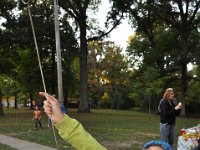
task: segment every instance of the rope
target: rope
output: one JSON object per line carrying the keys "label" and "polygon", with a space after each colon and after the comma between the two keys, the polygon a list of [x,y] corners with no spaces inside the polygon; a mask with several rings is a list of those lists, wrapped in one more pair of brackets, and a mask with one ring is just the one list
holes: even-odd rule
{"label": "rope", "polygon": [[35,47],[37,54],[39,64],[41,76],[42,78],[43,87],[46,94],[47,93],[46,88],[44,77],[41,63],[40,56],[38,48],[37,39],[36,38],[34,26],[32,18],[32,14],[31,13],[29,4],[29,0],[26,2],[23,0],[22,1],[23,3],[27,5],[29,17],[30,19],[32,29],[33,37],[35,45]]}
{"label": "rope", "polygon": [[51,124],[54,138],[54,140],[56,144],[57,149],[58,149],[58,145],[57,138],[54,125],[53,122],[52,117],[50,118],[51,120]]}
{"label": "rope", "polygon": [[[32,29],[33,37],[35,45],[36,53],[37,51],[37,56],[39,64],[40,71],[42,79],[43,86],[45,94],[46,92],[47,94],[46,87],[44,77],[41,63],[39,51],[36,37],[35,32],[34,23],[33,25],[32,15],[31,13],[29,4],[30,0],[25,0],[27,1],[22,0],[22,2],[26,5],[27,5],[29,17],[30,19]],[[54,137],[54,139],[56,144],[57,150],[58,148],[58,144],[56,135],[55,130],[55,128],[53,122],[52,117],[50,118],[51,120],[52,125],[52,129]]]}
{"label": "rope", "polygon": [[22,1],[25,5],[29,4],[30,0],[22,0]]}

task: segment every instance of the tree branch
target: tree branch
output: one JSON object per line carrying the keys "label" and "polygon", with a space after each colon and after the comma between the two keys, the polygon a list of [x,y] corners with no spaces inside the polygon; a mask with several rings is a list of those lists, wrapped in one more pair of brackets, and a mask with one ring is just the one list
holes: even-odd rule
{"label": "tree branch", "polygon": [[123,18],[123,12],[120,18],[119,18],[113,26],[108,32],[103,32],[102,30],[101,35],[92,37],[87,39],[87,41],[93,41],[103,38],[101,37],[105,37],[107,35],[117,27],[120,23],[120,22]]}

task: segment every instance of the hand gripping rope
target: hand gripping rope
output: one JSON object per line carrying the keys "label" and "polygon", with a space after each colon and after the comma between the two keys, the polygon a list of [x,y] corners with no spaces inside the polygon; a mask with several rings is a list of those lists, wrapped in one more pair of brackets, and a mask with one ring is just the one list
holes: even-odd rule
{"label": "hand gripping rope", "polygon": [[[47,93],[46,88],[44,77],[41,63],[40,56],[38,48],[38,46],[36,38],[34,26],[32,18],[32,14],[31,13],[29,4],[30,0],[22,0],[22,2],[26,5],[27,5],[28,12],[30,19],[32,29],[33,37],[35,45],[35,47],[37,54],[39,66],[42,79],[43,86],[45,93]],[[52,117],[51,119],[52,127],[54,138],[57,148],[58,148],[58,144],[56,136],[55,129],[54,127]]]}

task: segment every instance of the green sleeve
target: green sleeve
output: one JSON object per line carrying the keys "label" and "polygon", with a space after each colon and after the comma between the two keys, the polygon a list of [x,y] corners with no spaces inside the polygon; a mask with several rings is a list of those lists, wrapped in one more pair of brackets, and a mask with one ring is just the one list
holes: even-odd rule
{"label": "green sleeve", "polygon": [[59,134],[63,139],[69,143],[78,150],[106,150],[106,148],[104,147],[99,143],[86,131],[85,130],[81,124],[76,120],[69,117],[70,116],[65,115],[61,123],[55,124],[55,126],[58,130]]}

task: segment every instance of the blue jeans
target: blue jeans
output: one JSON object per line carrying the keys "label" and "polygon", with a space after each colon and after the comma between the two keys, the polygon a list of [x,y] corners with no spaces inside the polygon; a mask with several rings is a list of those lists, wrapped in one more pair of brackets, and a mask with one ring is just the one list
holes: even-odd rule
{"label": "blue jeans", "polygon": [[51,127],[52,125],[51,118],[48,117],[48,127]]}
{"label": "blue jeans", "polygon": [[174,140],[175,126],[176,125],[170,125],[166,123],[165,124],[161,123],[160,124],[160,134],[161,140],[167,142],[168,143],[172,146],[173,146]]}
{"label": "blue jeans", "polygon": [[40,126],[41,129],[42,127],[41,120],[37,118],[35,118],[35,128],[38,128],[38,123]]}

